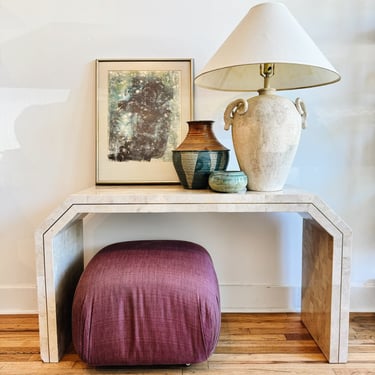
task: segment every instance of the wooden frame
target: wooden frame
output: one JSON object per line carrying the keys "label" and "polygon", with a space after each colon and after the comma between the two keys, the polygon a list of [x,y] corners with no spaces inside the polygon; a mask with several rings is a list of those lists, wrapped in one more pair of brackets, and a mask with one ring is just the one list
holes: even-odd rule
{"label": "wooden frame", "polygon": [[193,106],[192,102],[193,94],[193,59],[175,59],[163,60],[159,59],[115,60],[105,59],[96,61],[96,92],[97,96],[96,117],[96,184],[179,183],[172,161],[172,150],[181,143],[187,131],[187,126],[186,122],[192,118]]}

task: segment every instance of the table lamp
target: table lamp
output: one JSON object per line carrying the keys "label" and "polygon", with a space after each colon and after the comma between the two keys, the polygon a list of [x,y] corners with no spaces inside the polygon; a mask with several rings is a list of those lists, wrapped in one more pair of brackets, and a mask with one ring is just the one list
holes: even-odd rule
{"label": "table lamp", "polygon": [[209,89],[246,92],[256,91],[260,94],[247,100],[237,99],[228,105],[224,114],[225,129],[227,130],[232,126],[233,145],[240,169],[248,176],[248,189],[258,191],[275,191],[282,190],[286,180],[298,146],[302,127],[304,127],[307,113],[303,102],[298,97],[294,103],[286,98],[276,95],[276,90],[287,90],[314,87],[333,83],[340,80],[340,76],[285,6],[280,3],[264,3],[253,6],[195,79],[197,85]]}

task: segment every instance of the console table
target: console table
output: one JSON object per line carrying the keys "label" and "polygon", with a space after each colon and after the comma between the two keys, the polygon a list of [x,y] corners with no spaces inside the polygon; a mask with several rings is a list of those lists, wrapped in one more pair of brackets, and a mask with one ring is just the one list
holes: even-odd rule
{"label": "console table", "polygon": [[280,192],[248,192],[241,194],[225,194],[215,193],[209,190],[186,190],[179,186],[158,186],[94,187],[69,196],[42,224],[36,233],[37,280],[41,357],[44,362],[58,362],[64,353],[71,340],[71,304],[75,288],[84,266],[83,259],[84,248],[83,239],[83,218],[88,214],[115,213],[183,213],[194,212],[227,213],[282,212],[299,213],[303,218],[301,319],[327,359],[331,363],[343,363],[347,362],[349,323],[349,299],[352,234],[350,228],[318,197],[310,193],[294,189],[287,189]]}

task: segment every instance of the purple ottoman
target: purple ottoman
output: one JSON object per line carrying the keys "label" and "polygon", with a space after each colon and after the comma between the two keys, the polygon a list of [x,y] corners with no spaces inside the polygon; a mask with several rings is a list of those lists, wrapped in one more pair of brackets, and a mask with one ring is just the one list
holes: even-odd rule
{"label": "purple ottoman", "polygon": [[105,247],[94,256],[85,269],[77,286],[73,302],[72,314],[73,344],[78,354],[83,360],[92,365],[140,365],[185,364],[205,361],[215,349],[219,335],[221,318],[218,282],[210,255],[203,247],[191,242],[171,240],[153,240],[122,242]]}

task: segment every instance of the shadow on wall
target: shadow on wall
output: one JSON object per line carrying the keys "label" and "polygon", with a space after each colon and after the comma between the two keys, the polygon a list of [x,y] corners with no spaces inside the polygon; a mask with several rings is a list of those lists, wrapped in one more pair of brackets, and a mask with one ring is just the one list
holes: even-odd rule
{"label": "shadow on wall", "polygon": [[[7,106],[7,101],[0,101],[2,110],[9,115],[2,126],[13,132],[19,148],[0,150],[0,190],[1,194],[0,231],[1,239],[0,252],[2,261],[0,267],[0,284],[12,285],[19,282],[35,284],[35,255],[34,235],[36,228],[41,222],[70,192],[88,185],[94,171],[91,167],[93,159],[89,153],[93,151],[93,146],[94,130],[84,129],[88,121],[66,116],[68,111],[74,111],[74,107],[79,104],[66,90],[34,89],[0,89],[0,94],[5,95],[10,92],[14,98],[11,105]],[[85,181],[80,181],[78,176]]]}
{"label": "shadow on wall", "polygon": [[[62,60],[58,63],[59,54],[54,55],[55,61],[41,59],[46,52],[39,54],[32,48],[49,38],[48,28],[1,44],[0,99],[1,125],[0,130],[0,190],[1,194],[0,229],[1,242],[0,251],[2,261],[0,267],[0,284],[13,286],[20,283],[35,285],[35,258],[34,233],[36,228],[47,215],[70,193],[93,184],[94,178],[94,145],[95,133],[94,110],[94,63],[91,61],[81,65],[75,60],[76,69],[69,67],[73,72],[72,79],[63,81],[67,74]],[[52,39],[45,47],[49,48],[53,43]],[[33,50],[33,56],[27,54]],[[54,75],[54,79],[50,80],[50,75]]]}

